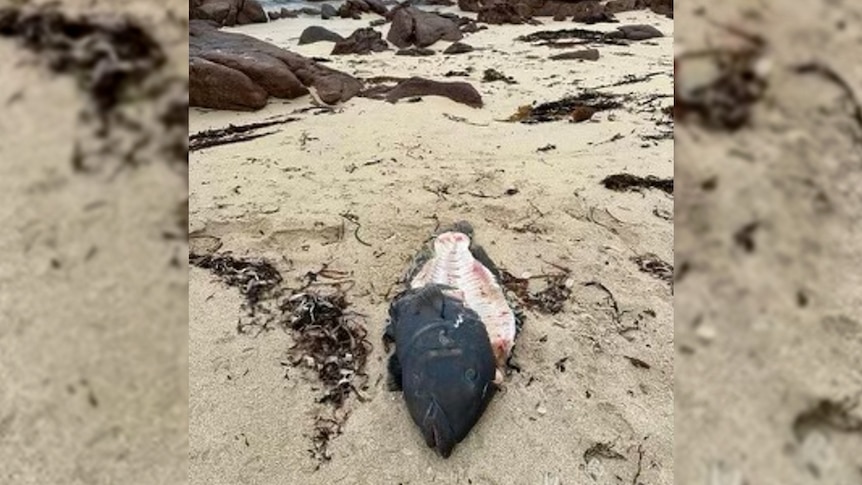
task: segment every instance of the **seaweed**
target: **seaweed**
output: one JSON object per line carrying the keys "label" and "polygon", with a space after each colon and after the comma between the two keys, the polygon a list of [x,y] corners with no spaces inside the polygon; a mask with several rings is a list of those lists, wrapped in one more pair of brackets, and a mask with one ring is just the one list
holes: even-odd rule
{"label": "seaweed", "polygon": [[661,179],[651,175],[644,177],[637,176],[625,173],[609,175],[600,182],[608,189],[619,192],[632,191],[638,191],[642,189],[658,189],[670,195],[673,195],[673,178]]}
{"label": "seaweed", "polygon": [[590,118],[596,112],[622,108],[623,104],[620,100],[621,96],[594,91],[586,91],[576,96],[568,96],[556,101],[544,103],[534,106],[526,105],[521,108],[506,121],[530,124],[568,119],[574,122],[583,121]]}

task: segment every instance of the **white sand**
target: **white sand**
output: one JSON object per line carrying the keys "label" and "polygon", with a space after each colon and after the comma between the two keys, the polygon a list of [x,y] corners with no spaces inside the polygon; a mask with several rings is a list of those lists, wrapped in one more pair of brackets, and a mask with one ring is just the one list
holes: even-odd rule
{"label": "white sand", "polygon": [[[186,192],[186,180],[159,161],[109,177],[118,160],[107,160],[108,169],[87,176],[73,172],[71,158],[83,97],[71,76],[55,76],[44,67],[44,60],[18,47],[16,41],[0,37],[0,56],[5,62],[0,92],[3,115],[0,119],[0,268],[0,483],[16,485],[122,483],[148,485],[185,483],[187,479],[188,370],[187,351],[187,271],[170,260],[183,260],[187,247],[184,241],[164,239],[163,232],[177,232],[176,211]],[[178,19],[185,15],[183,2],[125,2],[121,8],[112,2],[62,2],[66,12],[132,12],[166,44],[173,65],[184,65],[188,47],[181,28],[163,19],[171,8]]]}
{"label": "white sand", "polygon": [[[619,194],[598,184],[606,176],[618,172],[673,177],[673,141],[644,142],[639,136],[657,134],[659,113],[621,110],[596,114],[592,122],[527,124],[501,123],[525,103],[553,101],[584,88],[617,82],[629,75],[660,73],[648,81],[606,89],[610,92],[669,96],[672,92],[672,21],[648,12],[619,14],[621,22],[657,25],[668,37],[626,46],[600,46],[599,62],[546,61],[552,50],[512,40],[523,33],[578,26],[547,21],[545,26],[492,26],[463,40],[480,50],[468,54],[420,58],[394,56],[394,51],[366,56],[329,56],[332,43],[295,46],[301,30],[317,23],[346,36],[375,17],[353,20],[290,19],[235,29],[309,56],[327,56],[331,66],[361,77],[418,75],[440,80],[467,80],[481,92],[486,107],[475,110],[443,98],[427,97],[421,102],[392,104],[363,98],[352,99],[333,114],[300,114],[303,120],[278,127],[278,134],[190,154],[190,225],[194,236],[216,236],[234,255],[271,258],[290,282],[327,262],[332,268],[351,272],[356,285],[349,295],[357,310],[365,314],[374,348],[367,370],[370,377],[369,402],[348,401],[345,431],[329,445],[334,458],[317,471],[307,451],[314,418],[329,411],[315,402],[314,382],[295,368],[286,380],[281,363],[291,342],[289,334],[274,332],[254,338],[236,335],[240,296],[205,271],[192,267],[190,279],[190,466],[192,483],[541,483],[547,472],[567,483],[616,483],[616,476],[629,483],[639,470],[642,483],[673,483],[673,310],[670,286],[639,271],[631,257],[649,252],[672,262],[673,223],[655,214],[673,214],[673,199],[659,191]],[[551,263],[571,267],[576,284],[565,311],[553,317],[530,313],[514,352],[524,372],[512,376],[469,437],[444,461],[425,446],[398,394],[385,391],[385,355],[380,342],[388,304],[385,296],[423,240],[434,230],[436,216],[443,225],[462,218],[471,221],[491,257],[514,274],[552,272]],[[307,98],[290,101],[274,100],[260,113],[192,110],[190,133],[283,115],[311,105]],[[584,452],[598,441],[607,443],[625,459],[583,461]],[[610,316],[605,293],[581,283],[599,281],[612,291],[624,315],[618,323]],[[518,85],[479,82],[485,68],[494,68],[518,80]],[[363,246],[339,214],[349,212],[358,217]],[[445,71],[474,67],[470,78],[443,78]],[[635,368],[625,356],[647,361],[649,369]],[[556,371],[554,363],[567,356],[565,372]],[[441,41],[432,47],[440,52],[449,44]],[[551,143],[556,150],[536,151]],[[589,28],[614,29],[608,23]],[[671,105],[670,97],[655,106]],[[621,332],[636,324],[640,330]]]}
{"label": "white sand", "polygon": [[[742,0],[718,3],[692,0],[677,10],[678,43],[691,50],[744,43],[741,39],[708,23],[711,19],[766,38],[766,58],[773,64],[765,99],[754,108],[751,125],[734,134],[713,133],[685,124],[676,129],[676,169],[680,187],[676,215],[676,266],[688,265],[690,269],[676,287],[676,444],[677,484],[862,484],[862,432],[842,432],[823,422],[805,436],[795,436],[794,421],[822,401],[855,403],[848,419],[862,419],[862,409],[858,404],[862,382],[862,324],[858,321],[862,297],[859,200],[862,177],[859,161],[860,126],[852,120],[851,104],[840,87],[820,76],[794,74],[793,65],[817,60],[834,69],[859,94],[862,78],[858,55],[862,9],[859,3],[808,2],[801,10],[779,1],[749,2]],[[751,253],[735,242],[734,235],[751,222],[758,222]],[[706,180],[713,181],[713,191],[702,188]]]}

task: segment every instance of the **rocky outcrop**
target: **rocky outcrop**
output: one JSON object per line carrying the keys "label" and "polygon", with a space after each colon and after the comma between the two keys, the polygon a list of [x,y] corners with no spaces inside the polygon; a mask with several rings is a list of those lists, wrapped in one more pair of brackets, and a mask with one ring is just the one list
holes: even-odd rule
{"label": "rocky outcrop", "polygon": [[459,8],[464,11],[479,13],[478,20],[489,23],[522,23],[533,17],[552,17],[556,20],[572,19],[572,21],[584,23],[615,22],[613,13],[649,8],[662,15],[672,16],[673,0],[610,0],[606,1],[592,0],[458,0]]}
{"label": "rocky outcrop", "polygon": [[337,42],[331,53],[333,55],[356,54],[368,54],[372,52],[381,52],[389,49],[387,42],[383,39],[381,34],[372,28],[359,28],[347,38]]}
{"label": "rocky outcrop", "polygon": [[387,16],[388,10],[384,4],[379,0],[347,0],[338,8],[338,15],[343,18],[361,19],[361,15],[367,13],[375,13],[382,16]]}
{"label": "rocky outcrop", "polygon": [[473,47],[467,44],[460,42],[455,42],[443,51],[444,54],[449,55],[468,53],[474,51]]}
{"label": "rocky outcrop", "polygon": [[342,36],[323,27],[317,26],[308,26],[301,34],[298,43],[300,45],[308,44],[325,41],[326,42],[339,42],[345,40]]}
{"label": "rocky outcrop", "polygon": [[453,42],[463,39],[463,35],[455,22],[436,13],[426,12],[407,5],[401,5],[393,9],[390,13],[391,25],[386,39],[399,48],[406,48],[412,45],[419,47],[427,47],[441,40]]}
{"label": "rocky outcrop", "polygon": [[338,16],[338,11],[331,4],[326,3],[322,4],[320,9],[321,13],[321,17],[324,21],[334,17]]}
{"label": "rocky outcrop", "polygon": [[464,82],[441,82],[417,77],[413,77],[401,82],[389,91],[385,97],[386,101],[393,103],[402,98],[409,98],[432,95],[446,97],[456,102],[468,105],[475,108],[479,108],[483,106],[483,102],[481,96],[471,84]]}
{"label": "rocky outcrop", "polygon": [[190,82],[189,93],[191,106],[219,109],[252,110],[263,108],[269,96],[291,99],[308,94],[309,88],[313,87],[321,101],[328,104],[343,102],[357,94],[361,88],[361,83],[353,77],[341,72],[322,66],[311,60],[268,43],[242,34],[219,31],[215,23],[199,20],[191,20],[189,32],[189,66]]}
{"label": "rocky outcrop", "polygon": [[221,26],[230,26],[254,23],[264,23],[268,21],[267,15],[257,0],[189,0],[189,7],[190,19],[205,20],[212,21]]}

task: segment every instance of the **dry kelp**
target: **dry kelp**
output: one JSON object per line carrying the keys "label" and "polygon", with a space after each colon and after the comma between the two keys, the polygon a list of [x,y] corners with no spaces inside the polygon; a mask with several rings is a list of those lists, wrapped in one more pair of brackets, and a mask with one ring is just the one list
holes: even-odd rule
{"label": "dry kelp", "polygon": [[[505,270],[501,271],[501,282],[504,288],[513,294],[523,308],[537,311],[546,314],[558,314],[563,310],[565,302],[569,299],[572,293],[572,282],[570,278],[570,271],[564,268],[560,268],[560,273],[544,274],[520,278]],[[540,280],[545,284],[543,289],[531,292],[530,285],[531,280]]]}
{"label": "dry kelp", "polygon": [[241,320],[238,328],[241,333],[246,333],[252,328],[256,327],[263,330],[270,328],[271,319],[261,324],[258,314],[272,315],[272,313],[264,304],[266,300],[276,296],[272,293],[282,282],[282,276],[270,262],[262,259],[244,259],[236,258],[229,254],[204,256],[192,254],[189,258],[191,264],[216,274],[226,285],[238,288],[244,299],[243,305],[252,320],[251,323]]}
{"label": "dry kelp", "polygon": [[842,433],[857,433],[862,434],[862,417],[853,414],[854,408],[858,407],[858,399],[845,399],[841,401],[836,401],[828,399],[822,399],[810,408],[798,414],[793,423],[792,428],[794,435],[798,441],[802,441],[813,431],[828,431]]}
{"label": "dry kelp", "polygon": [[296,366],[303,364],[314,370],[326,389],[324,394],[318,402],[330,402],[336,407],[341,407],[352,390],[362,400],[354,381],[357,376],[364,378],[363,370],[372,345],[368,342],[362,318],[359,314],[348,311],[349,304],[344,293],[339,290],[327,295],[305,291],[300,291],[285,299],[280,308],[287,317],[284,324],[295,332],[295,344],[291,350],[292,364]]}
{"label": "dry kelp", "polygon": [[317,402],[330,405],[321,414],[332,414],[333,418],[317,416],[311,437],[312,446],[308,451],[318,462],[318,467],[331,459],[328,449],[329,441],[341,433],[341,427],[349,415],[339,411],[351,394],[364,401],[361,391],[367,388],[367,375],[363,372],[373,345],[368,341],[363,316],[351,310],[344,285],[347,274],[326,268],[316,272],[309,272],[304,275],[304,285],[295,289],[286,287],[282,277],[273,264],[263,259],[238,259],[228,254],[207,256],[190,255],[190,262],[196,266],[209,270],[221,278],[226,284],[238,288],[243,296],[246,313],[237,327],[240,333],[247,333],[256,328],[258,333],[282,327],[292,335],[294,343],[288,351],[289,360],[282,365],[309,368],[323,385],[323,393]]}
{"label": "dry kelp", "polygon": [[638,266],[639,270],[665,282],[672,285],[674,272],[673,267],[670,263],[665,262],[656,255],[651,253],[640,255],[631,258],[634,263]]}
{"label": "dry kelp", "polygon": [[722,47],[686,52],[674,57],[675,97],[674,118],[683,122],[695,119],[709,129],[732,131],[737,130],[748,124],[753,106],[762,99],[768,87],[769,62],[765,55],[766,41],[758,36],[741,32],[734,28],[718,25],[745,40],[742,47]]}
{"label": "dry kelp", "polygon": [[639,191],[643,189],[658,189],[670,195],[673,195],[673,178],[663,179],[651,175],[644,177],[637,176],[625,173],[611,175],[605,178],[601,182],[607,189],[619,192],[632,191]]}
{"label": "dry kelp", "polygon": [[623,104],[620,96],[593,91],[587,91],[575,96],[569,96],[556,101],[544,103],[534,106],[526,105],[519,108],[507,121],[531,124],[568,119],[573,122],[579,122],[590,118],[597,112],[621,108]]}
{"label": "dry kelp", "polygon": [[253,123],[242,125],[236,125],[230,124],[226,128],[206,130],[193,134],[189,136],[189,151],[195,151],[216,146],[247,141],[276,133],[275,131],[270,131],[262,133],[256,132],[257,130],[296,121],[300,118],[289,117],[284,119]]}
{"label": "dry kelp", "polygon": [[52,72],[74,77],[88,102],[79,116],[81,126],[87,132],[76,141],[71,162],[75,171],[84,172],[93,170],[90,162],[99,159],[121,160],[121,166],[134,166],[144,161],[160,159],[185,165],[187,161],[187,138],[188,106],[187,81],[167,74],[167,56],[158,41],[134,19],[125,16],[92,14],[73,17],[51,6],[29,8],[8,7],[0,9],[0,36],[19,40],[22,46],[34,52]]}

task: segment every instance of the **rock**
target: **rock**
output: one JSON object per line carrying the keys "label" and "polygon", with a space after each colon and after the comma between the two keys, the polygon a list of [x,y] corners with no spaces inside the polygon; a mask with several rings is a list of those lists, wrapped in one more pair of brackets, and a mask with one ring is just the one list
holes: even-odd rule
{"label": "rock", "polygon": [[256,84],[247,76],[241,72],[200,58],[192,57],[189,61],[189,105],[215,109],[238,110],[255,110],[263,108],[266,104],[269,95],[263,88]]}
{"label": "rock", "polygon": [[389,21],[385,19],[376,19],[369,22],[369,26],[372,27],[376,27],[384,25]]}
{"label": "rock", "polygon": [[[621,33],[621,37],[629,40],[638,41],[665,36],[662,32],[650,25],[638,24],[634,25],[629,25],[618,27],[617,32]],[[608,37],[617,37],[620,35],[610,35],[615,33],[609,33]]]}
{"label": "rock", "polygon": [[444,54],[450,55],[466,53],[476,50],[471,46],[467,44],[459,42],[455,42],[443,51]]}
{"label": "rock", "polygon": [[253,23],[266,23],[268,20],[268,16],[259,3],[255,0],[190,0],[190,19],[209,20],[216,22],[218,25],[227,26],[241,25]]}
{"label": "rock", "polygon": [[338,11],[331,4],[325,3],[321,5],[320,11],[322,20],[326,20],[338,16]]}
{"label": "rock", "polygon": [[303,7],[298,10],[294,11],[300,14],[312,16],[316,16],[321,15],[321,10],[316,8],[310,7]]}
{"label": "rock", "polygon": [[323,27],[317,26],[309,26],[302,32],[298,42],[299,45],[303,45],[308,44],[325,41],[326,42],[337,42],[345,40],[342,36]]}
{"label": "rock", "polygon": [[381,52],[389,49],[388,43],[382,38],[382,34],[369,27],[357,29],[351,36],[336,43],[331,54],[333,55],[356,54],[368,54],[372,52]]}
{"label": "rock", "polygon": [[402,98],[410,98],[418,96],[429,96],[429,95],[446,97],[456,102],[464,104],[476,108],[482,107],[483,103],[480,95],[473,86],[465,82],[440,82],[417,77],[413,77],[401,82],[391,90],[385,97],[386,101],[393,103]]}
{"label": "rock", "polygon": [[308,94],[308,87],[314,87],[320,100],[328,104],[343,102],[359,93],[362,86],[358,80],[344,73],[320,65],[312,60],[247,35],[220,31],[207,21],[193,20],[189,23],[190,106],[220,109],[261,109],[265,104],[269,95],[291,99]]}
{"label": "rock", "polygon": [[422,56],[427,56],[434,55],[435,51],[431,49],[425,48],[412,47],[405,49],[401,49],[396,52],[396,55],[403,56],[415,56],[413,57]]}
{"label": "rock", "polygon": [[458,0],[458,6],[461,11],[468,12],[478,12],[481,7],[480,0]]}
{"label": "rock", "polygon": [[589,106],[580,105],[574,107],[571,112],[571,121],[577,123],[589,120],[596,113],[596,109]]}
{"label": "rock", "polygon": [[367,4],[371,11],[372,12],[385,17],[388,13],[388,8],[383,4],[381,0],[364,0]]}
{"label": "rock", "polygon": [[425,5],[432,6],[453,6],[457,4],[454,0],[426,0],[423,2]]}
{"label": "rock", "polygon": [[483,73],[483,77],[482,82],[489,82],[502,81],[508,84],[518,84],[511,76],[508,76],[492,68],[488,68]]}
{"label": "rock", "polygon": [[346,18],[361,19],[361,14],[371,12],[369,4],[364,0],[347,0],[338,8],[338,15],[342,18]]}
{"label": "rock", "polygon": [[472,33],[478,32],[478,31],[487,29],[487,26],[479,26],[476,22],[472,21],[459,28],[463,34]]}
{"label": "rock", "polygon": [[561,53],[561,54],[553,55],[549,58],[552,60],[584,60],[597,61],[599,58],[599,51],[596,49],[587,49],[583,50],[575,51]]}
{"label": "rock", "polygon": [[389,14],[392,24],[387,35],[388,41],[400,48],[405,48],[415,44],[418,47],[427,47],[435,43],[439,40],[444,40],[452,42],[460,40],[464,37],[456,23],[449,19],[435,13],[425,12],[405,4],[394,8]]}
{"label": "rock", "polygon": [[506,24],[520,24],[527,23],[531,17],[529,9],[525,4],[516,4],[499,2],[484,6],[478,11],[477,21],[484,23],[497,25]]}
{"label": "rock", "polygon": [[650,9],[654,12],[660,15],[663,15],[669,18],[673,18],[673,0],[646,0],[647,6]]}
{"label": "rock", "polygon": [[631,11],[641,7],[639,0],[609,0],[605,5],[605,10],[610,13],[618,13],[622,12]]}
{"label": "rock", "polygon": [[241,56],[219,50],[199,53],[199,57],[204,59],[241,72],[247,76],[256,84],[261,87],[270,95],[281,98],[291,99],[308,94],[308,90],[285,64],[277,59],[266,54],[253,51]]}
{"label": "rock", "polygon": [[280,11],[270,11],[272,12],[268,12],[269,19],[272,20],[276,20],[280,18],[281,18],[281,16]]}

